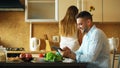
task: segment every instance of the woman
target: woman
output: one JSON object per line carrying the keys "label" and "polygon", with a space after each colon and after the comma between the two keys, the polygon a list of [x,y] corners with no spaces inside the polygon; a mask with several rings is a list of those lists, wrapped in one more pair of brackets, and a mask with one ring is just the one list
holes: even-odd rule
{"label": "woman", "polygon": [[77,29],[77,25],[75,17],[77,15],[78,11],[77,7],[72,5],[73,6],[70,6],[67,10],[66,14],[62,20],[61,20],[59,25],[60,29],[59,27],[60,31],[60,48],[64,48],[65,46],[69,47],[72,51],[76,51],[79,47],[79,43],[77,37],[78,39],[77,35],[78,31]]}

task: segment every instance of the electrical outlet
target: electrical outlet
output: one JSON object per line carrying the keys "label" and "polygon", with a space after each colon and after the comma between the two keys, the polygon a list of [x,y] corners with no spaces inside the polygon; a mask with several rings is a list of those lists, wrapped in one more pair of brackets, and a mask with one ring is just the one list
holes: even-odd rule
{"label": "electrical outlet", "polygon": [[53,36],[53,42],[59,42],[59,36]]}

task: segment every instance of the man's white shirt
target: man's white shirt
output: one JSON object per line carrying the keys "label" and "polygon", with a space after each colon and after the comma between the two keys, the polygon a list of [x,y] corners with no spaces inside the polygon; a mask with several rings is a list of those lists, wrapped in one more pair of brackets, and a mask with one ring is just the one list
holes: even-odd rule
{"label": "man's white shirt", "polygon": [[92,27],[87,34],[84,35],[82,43],[79,49],[75,52],[76,54],[76,58],[77,62],[87,62],[89,63],[87,67],[88,68],[110,68],[110,51],[108,41],[106,36],[103,31],[99,29],[94,25]]}

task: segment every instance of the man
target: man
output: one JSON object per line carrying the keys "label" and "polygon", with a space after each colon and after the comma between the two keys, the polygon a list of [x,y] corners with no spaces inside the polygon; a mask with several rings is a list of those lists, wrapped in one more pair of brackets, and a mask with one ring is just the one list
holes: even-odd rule
{"label": "man", "polygon": [[92,22],[92,16],[89,12],[85,11],[83,11],[79,13],[76,17],[77,21],[77,25],[78,29],[80,29],[82,33],[83,34],[84,34],[82,43],[80,47],[75,53],[71,51],[70,50],[68,47],[63,48],[63,55],[64,57],[68,57],[73,59],[77,61],[78,62],[87,62],[89,63],[87,67],[88,68],[110,68],[110,54],[108,42],[107,38],[103,31],[97,28]]}

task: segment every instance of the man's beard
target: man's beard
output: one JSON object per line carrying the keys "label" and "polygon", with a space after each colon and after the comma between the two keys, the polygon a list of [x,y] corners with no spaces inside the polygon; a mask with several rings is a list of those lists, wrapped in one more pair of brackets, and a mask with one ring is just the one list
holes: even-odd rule
{"label": "man's beard", "polygon": [[82,34],[86,34],[88,31],[88,27],[83,28],[85,29],[80,29]]}

